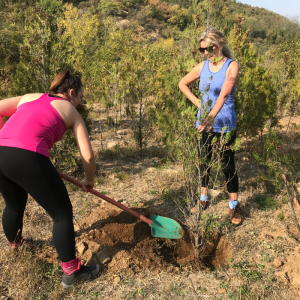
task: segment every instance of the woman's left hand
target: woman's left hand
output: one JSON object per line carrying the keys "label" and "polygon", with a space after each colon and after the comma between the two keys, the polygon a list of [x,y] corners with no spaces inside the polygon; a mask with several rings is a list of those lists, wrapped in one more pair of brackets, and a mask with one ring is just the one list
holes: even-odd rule
{"label": "woman's left hand", "polygon": [[205,131],[206,132],[210,132],[210,131],[212,128],[212,126],[215,118],[212,114],[210,115],[204,120],[202,124],[198,126],[198,131],[201,132]]}

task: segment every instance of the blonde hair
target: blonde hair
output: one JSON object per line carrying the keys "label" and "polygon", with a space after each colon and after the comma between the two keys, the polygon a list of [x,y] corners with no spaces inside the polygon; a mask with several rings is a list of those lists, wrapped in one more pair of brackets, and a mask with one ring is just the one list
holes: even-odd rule
{"label": "blonde hair", "polygon": [[205,31],[201,33],[198,39],[198,40],[200,44],[202,40],[203,41],[209,42],[215,45],[219,48],[222,46],[223,46],[222,52],[224,56],[225,56],[233,60],[234,60],[234,56],[231,50],[228,45],[223,33],[218,29],[214,27],[210,27],[205,30]]}

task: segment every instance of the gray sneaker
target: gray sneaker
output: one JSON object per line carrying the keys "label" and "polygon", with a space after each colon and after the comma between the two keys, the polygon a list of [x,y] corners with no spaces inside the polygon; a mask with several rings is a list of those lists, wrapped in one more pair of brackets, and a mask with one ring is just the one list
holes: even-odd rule
{"label": "gray sneaker", "polygon": [[80,269],[73,272],[72,274],[68,275],[64,273],[62,277],[62,281],[61,283],[63,287],[68,288],[72,286],[75,283],[79,281],[89,282],[97,278],[100,272],[100,265],[96,264],[95,265],[89,266],[80,266]]}

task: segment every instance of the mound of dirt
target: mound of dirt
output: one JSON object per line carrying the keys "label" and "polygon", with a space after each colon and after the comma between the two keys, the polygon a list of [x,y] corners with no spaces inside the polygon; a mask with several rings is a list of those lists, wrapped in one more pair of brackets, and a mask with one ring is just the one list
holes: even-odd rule
{"label": "mound of dirt", "polygon": [[287,259],[280,271],[275,273],[276,276],[280,279],[287,284],[291,284],[296,290],[300,298],[300,266],[298,262],[300,259],[300,247],[295,247],[294,251]]}
{"label": "mound of dirt", "polygon": [[[196,257],[190,235],[186,231],[183,238],[175,240],[158,238],[151,237],[151,229],[149,225],[136,219],[127,213],[109,206],[102,205],[102,207],[98,207],[93,210],[90,215],[83,219],[77,232],[76,242],[77,254],[83,262],[89,264],[103,262],[107,265],[108,272],[115,272],[125,269],[130,269],[135,273],[146,269],[159,272],[163,271],[170,272],[181,267],[191,267],[196,270],[208,267],[212,269],[217,268],[231,255],[229,244],[223,236],[216,234],[208,244],[205,251],[201,256],[203,258]],[[47,249],[41,249],[36,258],[42,260],[52,263],[58,263],[58,257],[54,248],[47,246]],[[151,217],[149,211],[143,207],[135,210],[146,216]],[[107,257],[103,257],[104,251]]]}

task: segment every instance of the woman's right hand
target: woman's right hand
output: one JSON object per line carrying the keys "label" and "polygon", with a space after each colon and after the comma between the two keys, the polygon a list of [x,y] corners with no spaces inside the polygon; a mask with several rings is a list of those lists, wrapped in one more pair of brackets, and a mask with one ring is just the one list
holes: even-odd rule
{"label": "woman's right hand", "polygon": [[85,191],[87,191],[87,188],[91,188],[91,190],[94,186],[94,181],[88,181],[86,178],[82,183],[82,189]]}
{"label": "woman's right hand", "polygon": [[202,62],[197,65],[186,75],[182,78],[179,84],[179,87],[180,89],[187,98],[198,108],[199,108],[200,103],[200,99],[197,98],[191,91],[188,85],[192,82],[198,79],[199,79],[199,74],[201,73],[203,66],[204,62]]}

